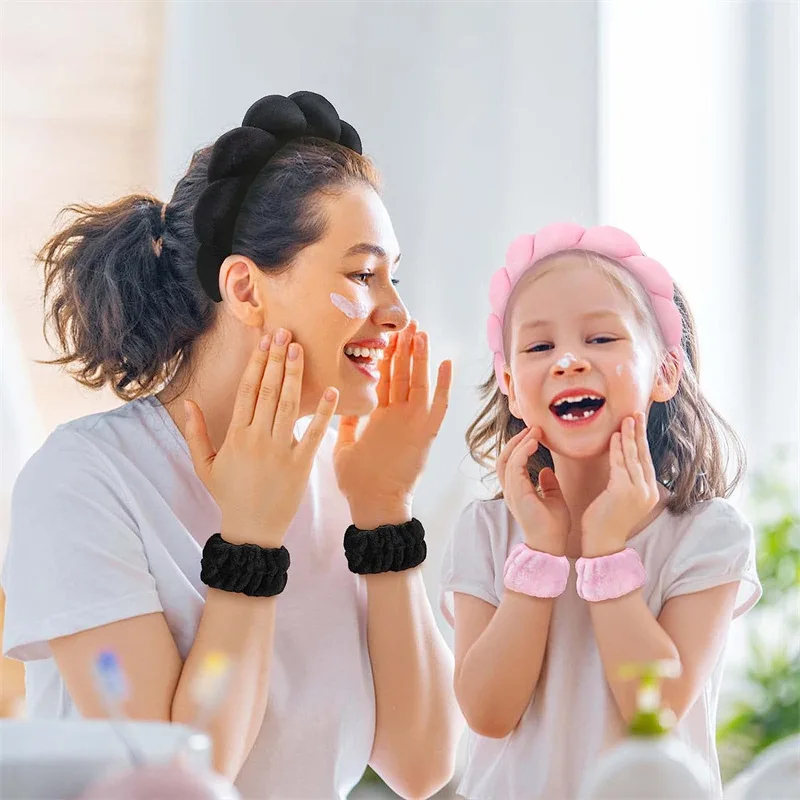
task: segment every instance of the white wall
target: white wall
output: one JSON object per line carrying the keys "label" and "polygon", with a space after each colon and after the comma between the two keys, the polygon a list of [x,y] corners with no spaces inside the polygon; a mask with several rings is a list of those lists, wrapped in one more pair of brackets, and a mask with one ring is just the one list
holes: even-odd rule
{"label": "white wall", "polygon": [[308,89],[325,94],[357,129],[385,178],[385,197],[405,256],[400,273],[402,294],[412,312],[430,332],[435,358],[454,357],[456,378],[451,409],[419,491],[416,512],[428,525],[431,547],[426,576],[430,588],[436,586],[442,544],[463,502],[481,488],[469,480],[476,472],[464,462],[463,434],[478,405],[473,389],[489,372],[489,355],[484,336],[489,275],[500,265],[507,242],[515,235],[563,217],[591,225],[597,221],[597,11],[594,3],[404,3],[400,2],[262,3],[174,2],[168,5],[163,96],[162,194],[167,196],[193,149],[239,123],[247,106],[262,95]]}

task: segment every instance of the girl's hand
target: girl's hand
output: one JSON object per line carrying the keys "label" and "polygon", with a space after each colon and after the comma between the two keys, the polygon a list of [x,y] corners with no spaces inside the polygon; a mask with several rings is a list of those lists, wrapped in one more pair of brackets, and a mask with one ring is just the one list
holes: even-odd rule
{"label": "girl's hand", "polygon": [[414,489],[427,457],[431,445],[439,431],[447,409],[452,373],[451,361],[445,361],[439,366],[437,383],[432,403],[429,396],[428,355],[428,336],[423,332],[416,333],[416,323],[412,322],[404,331],[392,338],[381,362],[378,388],[378,405],[371,415],[360,437],[356,438],[358,417],[342,417],[334,457],[338,485],[350,504],[354,524],[361,529],[371,529],[382,524],[398,524],[411,518],[411,508]]}
{"label": "girl's hand", "polygon": [[626,417],[623,421],[620,432],[613,433],[610,444],[610,474],[608,486],[585,511],[582,521],[582,553],[584,557],[594,557],[610,554],[624,549],[627,539],[636,526],[653,510],[659,499],[658,485],[646,437],[645,415],[640,413],[633,417]]}
{"label": "girl's hand", "polygon": [[289,344],[291,333],[280,329],[270,343],[270,336],[263,337],[245,369],[237,392],[232,419],[224,441],[218,452],[213,451],[202,412],[194,401],[186,401],[187,421],[186,436],[196,473],[222,510],[222,538],[233,544],[251,543],[270,548],[279,548],[302,499],[315,455],[338,403],[338,392],[332,386],[325,391],[312,421],[301,441],[295,439],[293,431],[298,414],[303,368],[303,350],[298,343]]}
{"label": "girl's hand", "polygon": [[542,433],[541,427],[525,428],[505,445],[497,463],[497,473],[506,504],[514,517],[523,529],[526,544],[534,549],[560,556],[565,554],[567,537],[570,525],[570,515],[553,469],[545,468],[539,472],[539,493],[530,479],[527,467],[528,460],[537,451]]}

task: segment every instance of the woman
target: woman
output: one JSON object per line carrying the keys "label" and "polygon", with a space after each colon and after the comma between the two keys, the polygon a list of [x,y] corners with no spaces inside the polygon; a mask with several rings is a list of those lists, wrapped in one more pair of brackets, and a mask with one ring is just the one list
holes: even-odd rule
{"label": "woman", "polygon": [[[244,797],[345,797],[369,763],[401,796],[425,797],[439,789],[452,775],[459,723],[452,692],[452,658],[435,624],[418,567],[426,553],[421,525],[410,516],[414,487],[445,412],[452,369],[442,363],[433,400],[429,401],[427,337],[410,321],[392,279],[401,255],[390,220],[378,194],[376,172],[361,152],[359,136],[321,95],[304,92],[263,98],[248,110],[242,125],[197,154],[166,205],[148,196],[127,197],[107,207],[72,207],[76,217],[42,249],[48,316],[65,354],[58,359],[87,387],[112,386],[125,405],[60,426],[25,466],[14,488],[10,542],[2,576],[8,604],[4,651],[26,663],[29,712],[34,716],[105,716],[106,710],[90,676],[98,651],[113,650],[132,687],[125,711],[133,718],[193,723],[198,712],[194,690],[206,655],[228,654],[235,670],[226,701],[210,723],[217,770],[233,778]],[[334,412],[341,415],[338,437],[326,430]],[[359,436],[357,419],[370,416]]]}

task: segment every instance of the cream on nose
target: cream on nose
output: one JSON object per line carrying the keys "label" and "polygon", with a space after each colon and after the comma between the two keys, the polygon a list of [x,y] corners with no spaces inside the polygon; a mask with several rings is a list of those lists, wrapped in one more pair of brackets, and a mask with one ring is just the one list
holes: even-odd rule
{"label": "cream on nose", "polygon": [[565,369],[569,368],[572,363],[577,363],[577,358],[573,354],[568,352],[563,355],[557,362],[556,360],[556,366],[561,369]]}

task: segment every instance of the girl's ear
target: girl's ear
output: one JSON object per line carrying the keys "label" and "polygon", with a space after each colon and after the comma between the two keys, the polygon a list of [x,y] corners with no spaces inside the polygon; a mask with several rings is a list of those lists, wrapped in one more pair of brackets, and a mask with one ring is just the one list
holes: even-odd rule
{"label": "girl's ear", "polygon": [[672,347],[665,355],[659,367],[651,396],[651,400],[655,402],[665,402],[673,398],[677,392],[679,386],[682,369],[682,355],[678,347]]}
{"label": "girl's ear", "polygon": [[506,364],[504,368],[508,390],[509,409],[514,417],[521,419],[521,415],[518,404],[513,379],[509,368]]}

